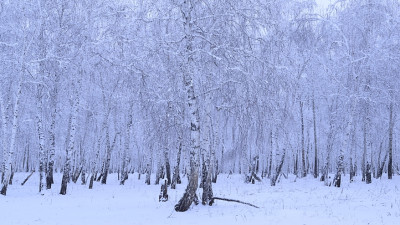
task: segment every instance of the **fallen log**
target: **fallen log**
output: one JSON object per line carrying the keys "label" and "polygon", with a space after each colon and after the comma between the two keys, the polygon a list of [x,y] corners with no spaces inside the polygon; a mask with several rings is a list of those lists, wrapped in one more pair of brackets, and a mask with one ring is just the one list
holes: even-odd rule
{"label": "fallen log", "polygon": [[21,184],[21,186],[23,186],[33,174],[35,171],[32,171],[27,177]]}
{"label": "fallen log", "polygon": [[211,201],[210,202],[209,204],[211,207],[214,202],[214,200],[220,200],[224,201],[233,202],[239,203],[251,206],[256,208],[260,208],[259,207],[254,205],[250,203],[244,202],[239,200],[231,199],[216,197],[212,197]]}

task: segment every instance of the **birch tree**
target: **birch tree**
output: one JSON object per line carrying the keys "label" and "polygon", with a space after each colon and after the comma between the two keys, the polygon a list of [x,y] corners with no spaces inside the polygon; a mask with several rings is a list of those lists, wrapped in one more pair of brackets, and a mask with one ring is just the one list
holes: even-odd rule
{"label": "birch tree", "polygon": [[78,126],[79,104],[79,99],[78,92],[75,85],[79,85],[79,81],[78,80],[77,84],[72,84],[76,93],[74,97],[71,100],[71,108],[72,108],[70,113],[69,124],[70,127],[68,137],[68,144],[66,150],[66,155],[65,162],[63,168],[63,173],[60,194],[64,196],[67,192],[67,186],[70,179],[71,171],[71,158],[75,151],[76,151],[76,147],[75,144]]}
{"label": "birch tree", "polygon": [[5,175],[2,183],[2,187],[0,193],[1,194],[6,196],[8,184],[9,185],[12,173],[12,167],[14,159],[15,148],[16,144],[16,138],[18,130],[19,118],[19,113],[20,101],[22,90],[22,81],[18,81],[18,84],[16,92],[15,99],[13,114],[13,120],[10,140],[10,144],[5,167],[5,172],[4,170]]}
{"label": "birch tree", "polygon": [[199,201],[196,192],[198,185],[198,170],[199,166],[196,157],[200,148],[200,129],[199,118],[198,99],[195,93],[193,77],[194,67],[193,45],[193,26],[192,15],[195,2],[191,0],[184,0],[182,3],[181,10],[183,22],[184,38],[184,48],[183,52],[184,60],[183,73],[187,97],[187,105],[190,117],[190,148],[189,152],[190,156],[190,165],[189,182],[187,187],[183,196],[175,206],[175,210],[180,212],[187,211],[192,203]]}

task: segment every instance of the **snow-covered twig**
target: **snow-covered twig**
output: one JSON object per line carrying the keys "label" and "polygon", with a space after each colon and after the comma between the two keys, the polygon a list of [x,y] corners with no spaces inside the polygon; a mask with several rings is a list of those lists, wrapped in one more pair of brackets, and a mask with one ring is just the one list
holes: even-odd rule
{"label": "snow-covered twig", "polygon": [[259,207],[254,205],[250,203],[245,202],[238,200],[223,198],[217,197],[213,197],[210,202],[210,204],[211,206],[214,202],[214,200],[221,200],[226,201],[239,203],[251,206],[256,208],[260,208]]}

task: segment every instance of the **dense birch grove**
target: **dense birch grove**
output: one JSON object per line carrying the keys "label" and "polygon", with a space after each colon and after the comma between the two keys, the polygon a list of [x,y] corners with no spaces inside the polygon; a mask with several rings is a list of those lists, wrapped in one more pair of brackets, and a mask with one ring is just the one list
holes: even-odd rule
{"label": "dense birch grove", "polygon": [[[299,177],[312,176],[332,186],[340,186],[340,179],[357,179],[370,183],[372,178],[399,175],[400,163],[398,123],[400,71],[400,3],[396,0],[340,0],[319,13],[313,0],[202,0],[125,0],[117,1],[91,0],[69,1],[65,0],[11,1],[0,1],[0,61],[1,165],[2,183],[1,194],[5,195],[14,172],[40,172],[39,192],[52,188],[61,189],[60,194],[67,194],[69,182],[79,182],[93,189],[95,181],[106,185],[108,173],[118,173],[121,185],[128,179],[141,179],[149,185],[158,184],[163,177],[172,188],[178,187],[182,179],[190,179],[185,194],[175,207],[176,211],[184,211],[201,197],[203,204],[212,204],[212,182],[217,182],[218,173],[243,174],[243,182],[253,183],[263,179],[275,185],[281,175],[295,174]],[[53,173],[63,173],[62,187],[53,186]],[[203,196],[195,196],[199,185],[203,190]]]}

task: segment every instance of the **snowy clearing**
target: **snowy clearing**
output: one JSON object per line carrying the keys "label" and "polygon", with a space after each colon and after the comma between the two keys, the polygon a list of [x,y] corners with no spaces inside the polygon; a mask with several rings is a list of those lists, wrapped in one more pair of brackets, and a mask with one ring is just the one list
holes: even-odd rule
{"label": "snowy clearing", "polygon": [[[110,174],[109,183],[105,185],[96,182],[92,191],[84,185],[69,183],[66,197],[58,194],[62,175],[57,173],[53,190],[45,191],[43,195],[38,194],[38,174],[33,175],[24,186],[19,185],[28,174],[20,173],[15,175],[14,184],[10,186],[8,196],[0,196],[0,208],[3,225],[42,225],[119,224],[123,225],[152,224],[396,224],[400,219],[400,180],[397,176],[390,182],[385,177],[368,185],[360,181],[349,184],[347,175],[343,180],[342,188],[328,187],[310,176],[296,181],[294,175],[280,181],[276,187],[270,187],[268,179],[264,179],[263,183],[249,184],[243,183],[242,176],[221,174],[217,183],[213,185],[214,196],[236,199],[248,202],[257,205],[260,209],[253,208],[245,205],[217,200],[213,206],[192,206],[190,210],[184,213],[175,212],[174,206],[182,195],[186,186],[187,178],[183,178],[183,183],[177,186],[177,190],[168,189],[169,202],[158,202],[158,195],[161,187],[157,185],[146,186],[143,179],[137,181],[137,174],[131,175],[124,186],[119,185],[116,174]],[[198,194],[202,192],[199,188]]]}

